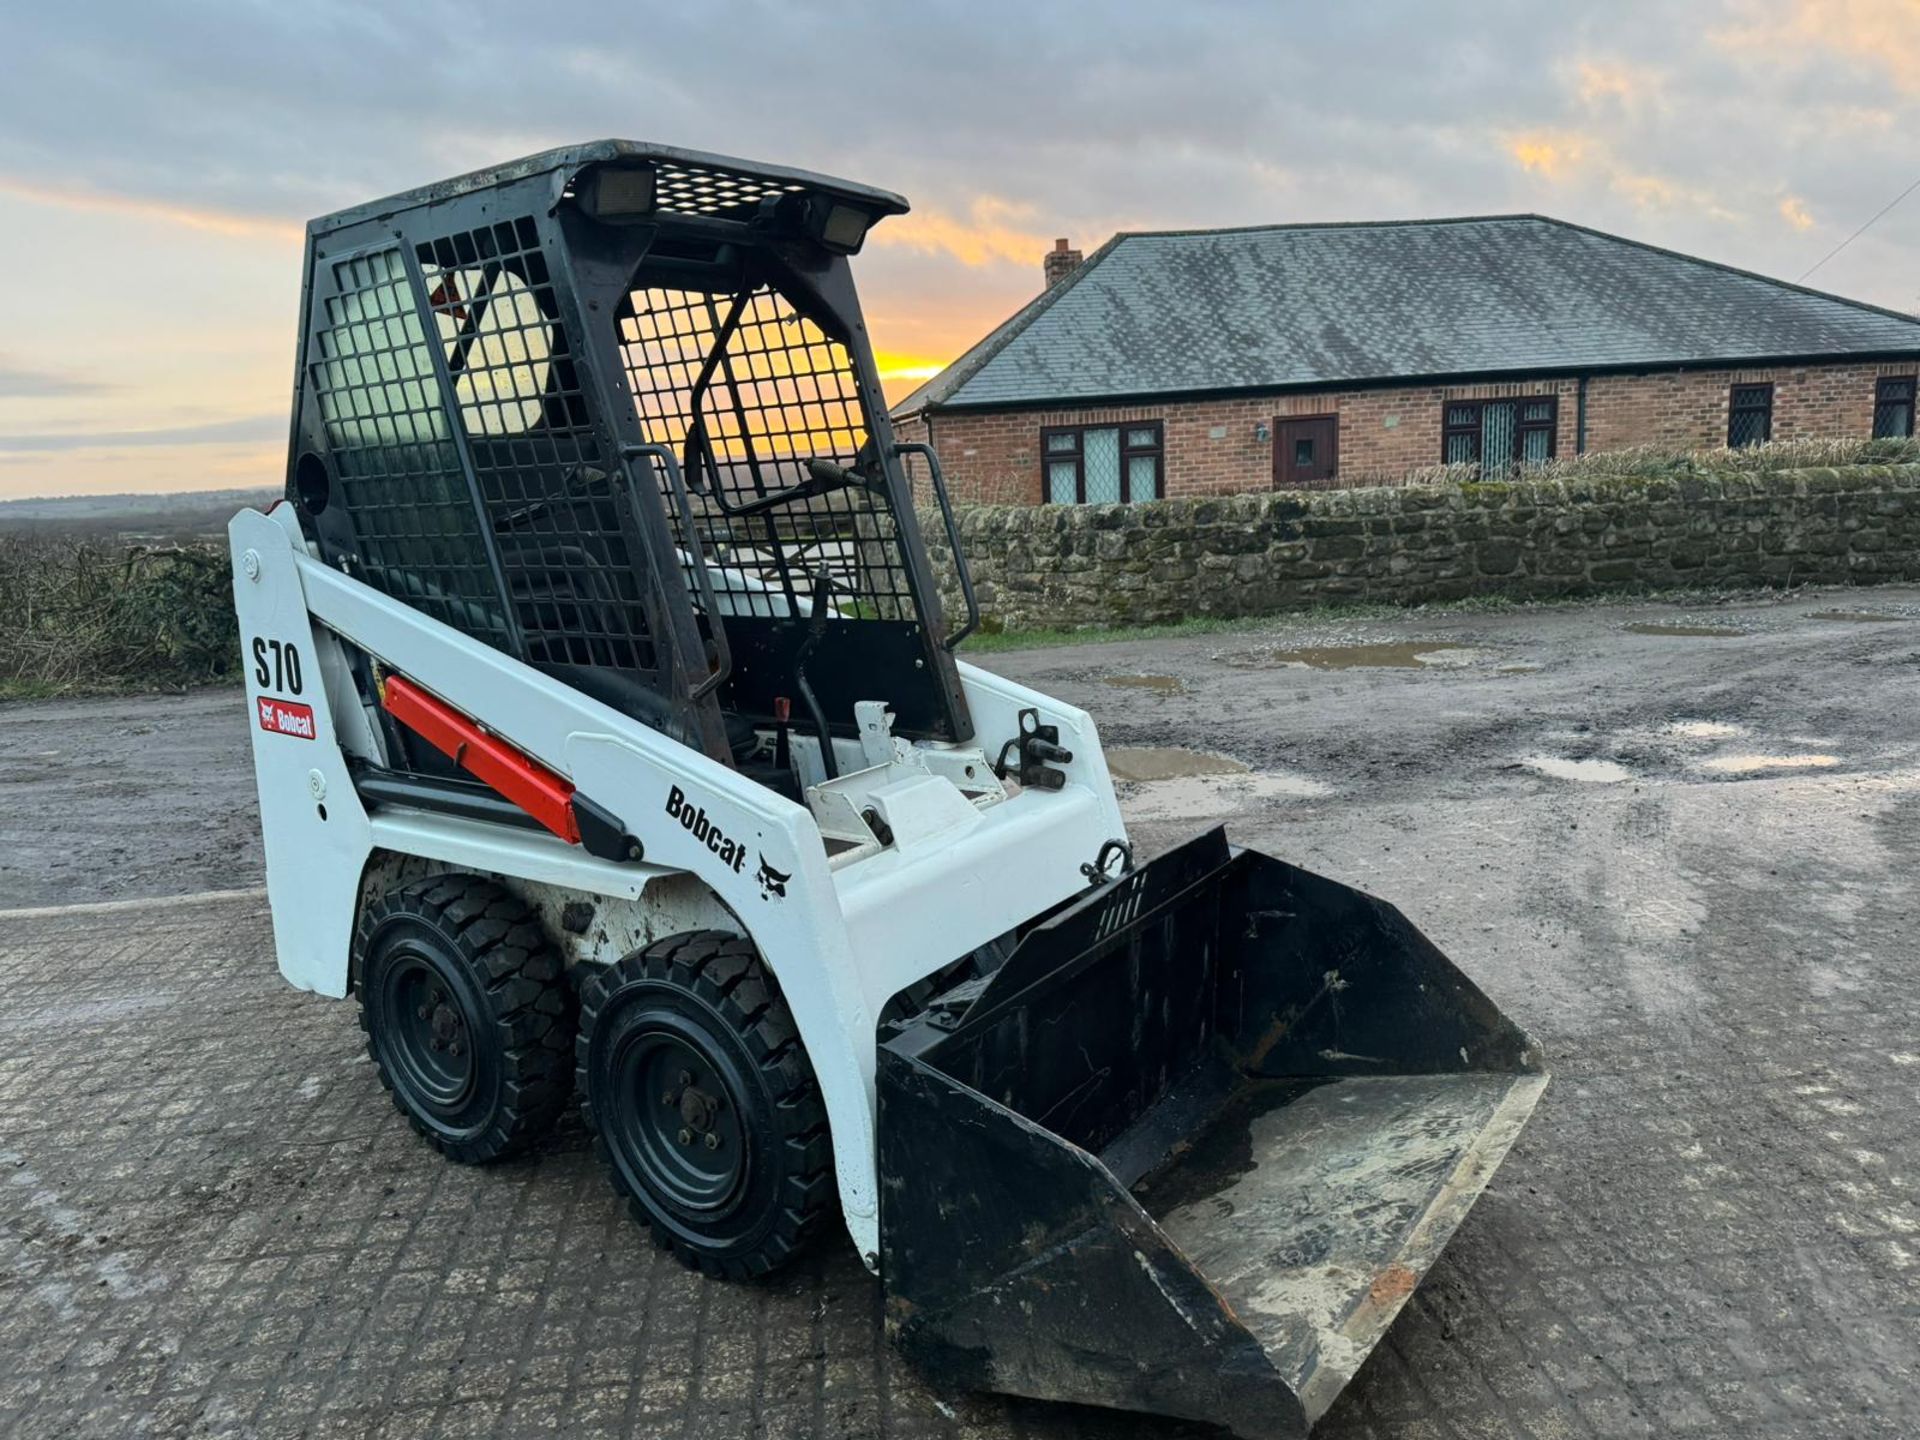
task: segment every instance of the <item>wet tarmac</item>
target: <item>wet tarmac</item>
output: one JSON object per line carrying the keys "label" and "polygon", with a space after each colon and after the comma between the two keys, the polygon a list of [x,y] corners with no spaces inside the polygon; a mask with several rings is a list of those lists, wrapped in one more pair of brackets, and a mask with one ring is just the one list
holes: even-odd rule
{"label": "wet tarmac", "polygon": [[1164,696],[1181,694],[1184,688],[1180,681],[1170,676],[1147,674],[1132,675],[1113,675],[1105,678],[1105,683],[1116,688],[1144,690]]}
{"label": "wet tarmac", "polygon": [[[1090,710],[1112,755],[1148,751],[1165,779],[1120,779],[1120,804],[1142,855],[1223,821],[1232,839],[1388,898],[1545,1050],[1555,1082],[1507,1163],[1318,1432],[1322,1440],[1476,1440],[1513,1436],[1907,1440],[1920,1432],[1920,1235],[1913,867],[1920,848],[1920,626],[1830,622],[1834,611],[1920,612],[1920,589],[1806,593],[1731,601],[1303,618],[1232,633],[995,654],[985,664]],[[834,1436],[862,1440],[1210,1440],[1217,1431],[929,1390],[885,1346],[878,1293],[843,1242],[761,1287],[711,1285],[659,1255],[620,1213],[576,1121],[524,1164],[447,1167],[394,1118],[366,1061],[352,1007],[293,992],[277,978],[259,895],[9,914],[0,926],[8,1057],[0,1100],[0,1156],[21,1201],[0,1215],[0,1433],[21,1434]],[[222,693],[0,706],[0,909],[248,887],[261,873],[243,703]],[[1224,656],[1383,647],[1475,653],[1466,665],[1233,665]],[[1709,625],[1712,642],[1630,627]],[[1179,689],[1109,680],[1164,676]]]}
{"label": "wet tarmac", "polygon": [[1452,668],[1475,663],[1483,654],[1470,648],[1441,646],[1411,642],[1357,643],[1247,651],[1221,656],[1222,663],[1239,668],[1295,667],[1319,670]]}
{"label": "wet tarmac", "polygon": [[1629,634],[1686,638],[1732,638],[1748,633],[1740,629],[1729,627],[1672,623],[1638,623],[1624,627]]}

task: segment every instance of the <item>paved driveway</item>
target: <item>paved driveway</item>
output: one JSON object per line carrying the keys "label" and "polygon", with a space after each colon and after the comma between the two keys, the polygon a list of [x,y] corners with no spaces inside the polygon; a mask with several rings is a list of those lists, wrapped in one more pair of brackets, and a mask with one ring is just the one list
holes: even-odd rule
{"label": "paved driveway", "polygon": [[[1829,709],[1821,720],[1746,703],[1770,663],[1763,633],[1746,669],[1720,654],[1710,692],[1667,688],[1630,717],[1584,693],[1501,707],[1502,745],[1467,764],[1396,769],[1386,741],[1354,790],[1263,784],[1262,771],[1178,792],[1126,791],[1149,844],[1224,815],[1238,838],[1393,897],[1547,1048],[1557,1079],[1534,1123],[1441,1262],[1319,1433],[1332,1437],[1911,1436],[1920,1432],[1920,900],[1920,764],[1886,727],[1914,683],[1913,637],[1862,625],[1839,638],[1843,696],[1812,674],[1806,690],[1881,717],[1878,729]],[[290,992],[273,973],[263,901],[248,895],[0,913],[0,1432],[25,1436],[153,1434],[791,1437],[1175,1437],[1206,1432],[1098,1412],[931,1393],[882,1343],[876,1290],[842,1240],[762,1289],[704,1282],[659,1255],[618,1209],[574,1123],[538,1155],[483,1171],[440,1162],[392,1114],[361,1049],[351,1007]],[[1296,687],[1346,685],[1289,715],[1345,704],[1393,725],[1449,726],[1473,706],[1472,676],[1443,668],[1386,677],[1256,667],[1235,677],[1239,706],[1278,714]],[[1508,765],[1579,734],[1628,773],[1594,785]],[[1104,651],[998,661],[1098,703]],[[1204,687],[1223,640],[1159,649],[1155,668]],[[1190,720],[1159,727],[1147,708],[1123,717],[1129,739],[1193,742]],[[66,706],[42,750],[84,744],[85,706]],[[245,775],[207,773],[208,786],[245,786]],[[1756,752],[1803,762],[1756,769]],[[1312,770],[1313,736],[1291,757]]]}

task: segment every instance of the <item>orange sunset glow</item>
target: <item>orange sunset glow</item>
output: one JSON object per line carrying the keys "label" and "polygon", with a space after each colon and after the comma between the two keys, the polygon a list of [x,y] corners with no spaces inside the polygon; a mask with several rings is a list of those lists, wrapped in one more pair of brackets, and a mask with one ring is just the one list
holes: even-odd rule
{"label": "orange sunset glow", "polygon": [[[1264,7],[1149,12],[1100,34],[1041,11],[993,4],[947,13],[883,6],[830,24],[798,10],[716,8],[672,23],[562,1],[535,36],[475,21],[453,41],[422,16],[348,4],[324,24],[294,7],[208,7],[186,18],[112,0],[98,7],[19,7],[0,23],[0,53],[26,58],[0,90],[0,496],[278,485],[283,468],[304,222],[311,215],[556,144],[621,134],[815,169],[903,192],[914,208],[877,226],[855,264],[882,382],[893,400],[921,385],[1039,291],[1042,254],[1061,236],[1089,254],[1116,231],[1536,211],[1793,280],[1835,249],[1906,182],[1920,98],[1920,5],[1914,0],[1713,0],[1688,8],[1630,3],[1604,28],[1503,0],[1435,28],[1409,0],[1371,10],[1282,16]],[[1920,201],[1907,201],[1827,261],[1809,283],[1896,309],[1920,309]],[[1274,85],[1271,58],[1312,55],[1313,87]],[[859,75],[859,100],[822,105],[821,76]]]}

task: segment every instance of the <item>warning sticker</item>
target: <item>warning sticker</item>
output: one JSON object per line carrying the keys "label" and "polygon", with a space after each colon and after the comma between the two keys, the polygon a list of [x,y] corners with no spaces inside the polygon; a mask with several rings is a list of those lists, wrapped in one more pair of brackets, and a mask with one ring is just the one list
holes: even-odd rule
{"label": "warning sticker", "polygon": [[259,724],[262,729],[274,733],[293,736],[310,740],[315,738],[315,718],[311,706],[304,703],[285,701],[262,696],[257,702]]}

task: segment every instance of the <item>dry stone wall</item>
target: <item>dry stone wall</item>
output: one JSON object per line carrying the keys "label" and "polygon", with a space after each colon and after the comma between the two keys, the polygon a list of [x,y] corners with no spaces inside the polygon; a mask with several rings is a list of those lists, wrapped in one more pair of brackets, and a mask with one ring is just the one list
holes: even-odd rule
{"label": "dry stone wall", "polygon": [[[1336,602],[1423,603],[1484,595],[1547,598],[1675,588],[1855,584],[1920,580],[1920,466],[1877,465],[1754,473],[1695,473],[1676,478],[1549,479],[1443,487],[1382,488],[1175,499],[1132,506],[985,506],[962,509],[958,522],[989,628],[1068,628],[1172,622],[1195,616],[1253,616]],[[921,518],[952,616],[961,613],[943,528],[935,514]]]}

